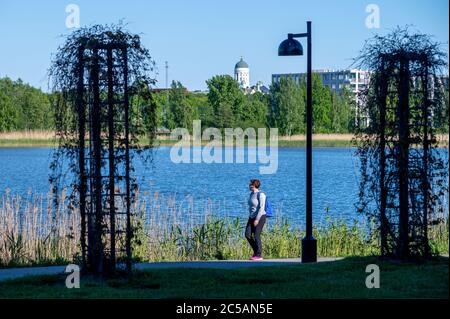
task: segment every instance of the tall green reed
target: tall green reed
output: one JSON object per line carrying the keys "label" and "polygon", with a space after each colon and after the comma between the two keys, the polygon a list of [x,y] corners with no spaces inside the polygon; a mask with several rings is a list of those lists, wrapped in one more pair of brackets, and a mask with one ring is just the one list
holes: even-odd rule
{"label": "tall green reed", "polygon": [[[134,258],[138,261],[178,261],[224,259],[247,259],[252,253],[244,234],[247,218],[244,212],[242,217],[230,216],[223,213],[226,209],[216,202],[208,201],[200,213],[195,207],[193,197],[180,203],[175,196],[166,196],[156,192],[144,192],[139,194],[132,208],[134,214],[132,220],[135,235],[132,242]],[[45,196],[34,196],[30,194],[24,198],[7,192],[2,197],[0,203],[0,266],[19,266],[43,264],[61,264],[71,262],[79,258],[80,219],[77,208],[54,207],[51,192]],[[323,220],[314,227],[313,232],[317,240],[319,256],[336,256],[371,255],[379,253],[379,243],[374,223],[357,221],[349,222],[325,212]],[[283,216],[280,210],[276,208],[274,217],[268,219],[262,235],[264,258],[293,258],[301,256],[301,240],[304,236],[304,229]],[[430,227],[429,236],[433,252],[437,254],[448,254],[449,234],[448,217],[445,222]],[[64,203],[64,192],[59,202]]]}

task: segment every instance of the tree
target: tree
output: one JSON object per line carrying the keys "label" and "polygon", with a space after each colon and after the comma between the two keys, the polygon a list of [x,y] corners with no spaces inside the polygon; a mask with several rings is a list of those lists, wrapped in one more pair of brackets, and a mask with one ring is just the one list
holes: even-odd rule
{"label": "tree", "polygon": [[246,127],[261,128],[267,127],[268,123],[268,108],[270,100],[268,96],[259,92],[255,92],[257,93],[247,95],[244,107],[244,116],[243,123],[242,127]]}
{"label": "tree", "polygon": [[343,129],[345,129],[345,132],[354,132],[355,128],[356,115],[357,103],[354,93],[349,90],[346,88],[344,88],[341,93],[341,96],[344,102],[345,106],[344,111],[345,115],[341,117],[342,125]]}
{"label": "tree", "polygon": [[147,136],[151,139],[155,139],[157,130],[161,123],[161,107],[158,103],[157,94],[155,94],[145,82],[135,83],[134,89],[137,93],[131,100],[130,118],[136,131],[136,134],[140,136]]}
{"label": "tree", "polygon": [[16,102],[21,106],[20,118],[20,129],[28,130],[50,128],[53,118],[52,119],[51,109],[48,97],[39,90],[32,87],[28,85],[24,85],[22,89],[22,94],[17,95],[20,100]]}
{"label": "tree", "polygon": [[330,123],[330,127],[326,129],[330,133],[345,133],[349,132],[352,119],[351,102],[352,97],[349,95],[351,94],[348,90],[344,88],[340,93],[331,92],[331,106],[329,115]]}
{"label": "tree", "polygon": [[328,133],[332,131],[332,121],[331,117],[332,109],[332,94],[329,88],[323,85],[319,74],[313,73],[312,78],[312,96],[313,118],[313,133]]}
{"label": "tree", "polygon": [[299,85],[290,77],[286,79],[281,78],[279,83],[273,84],[270,89],[271,105],[270,121],[272,125],[278,128],[281,135],[291,136],[291,135],[305,132],[305,105],[304,92]]}
{"label": "tree", "polygon": [[246,116],[244,110],[245,97],[244,94],[240,88],[238,82],[228,75],[218,75],[206,81],[209,90],[208,95],[208,101],[212,108],[215,126],[222,129],[228,127],[233,127],[238,126],[244,122]]}
{"label": "tree", "polygon": [[[53,117],[48,94],[44,93],[40,90],[22,82],[22,80],[13,81],[8,78],[0,79],[0,90],[3,95],[4,104],[2,112],[2,123],[8,123],[8,130],[20,130],[43,129],[49,129],[53,128],[52,123],[52,117]],[[7,109],[6,105],[7,100],[9,105]]]}
{"label": "tree", "polygon": [[157,127],[159,127],[163,126],[167,128],[167,119],[168,107],[167,109],[168,94],[167,92],[157,93],[153,92],[152,94],[154,101],[156,109],[156,119],[157,119],[156,123]]}
{"label": "tree", "polygon": [[187,101],[191,107],[193,112],[193,119],[200,119],[204,125],[208,126],[212,126],[214,121],[213,116],[213,110],[211,106],[208,101],[208,95],[201,93],[188,93]]}
{"label": "tree", "polygon": [[17,110],[15,109],[11,99],[7,94],[0,90],[0,132],[10,131],[14,130],[17,124]]}
{"label": "tree", "polygon": [[170,129],[179,128],[186,128],[191,131],[192,130],[193,110],[187,99],[187,90],[180,82],[176,81],[172,81],[171,88],[169,93],[168,102],[170,115],[168,125],[167,127]]}

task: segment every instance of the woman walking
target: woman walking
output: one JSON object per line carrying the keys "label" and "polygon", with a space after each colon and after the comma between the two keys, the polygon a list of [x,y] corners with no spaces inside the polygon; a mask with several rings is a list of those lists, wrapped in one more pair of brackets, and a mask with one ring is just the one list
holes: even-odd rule
{"label": "woman walking", "polygon": [[258,179],[251,179],[249,186],[251,192],[248,200],[249,210],[249,217],[246,228],[245,232],[245,236],[253,250],[254,254],[250,259],[253,260],[262,260],[262,244],[260,236],[266,220],[266,213],[264,209],[265,207],[266,195],[259,191],[261,184]]}

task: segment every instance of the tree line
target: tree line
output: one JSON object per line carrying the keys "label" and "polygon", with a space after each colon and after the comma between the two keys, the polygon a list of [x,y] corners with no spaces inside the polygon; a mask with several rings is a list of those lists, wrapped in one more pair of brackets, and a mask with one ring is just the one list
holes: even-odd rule
{"label": "tree line", "polygon": [[[298,82],[291,78],[281,78],[279,82],[271,85],[269,94],[265,94],[258,92],[251,94],[245,94],[240,88],[238,83],[230,75],[217,75],[206,81],[209,93],[198,93],[190,92],[178,81],[172,81],[170,90],[161,91],[153,93],[156,122],[158,128],[164,127],[171,130],[177,127],[192,129],[192,121],[196,119],[201,120],[204,127],[230,128],[240,127],[244,129],[248,127],[278,127],[280,135],[288,136],[296,134],[304,134],[306,130],[306,86],[305,79]],[[52,96],[19,80],[14,81],[8,78],[1,78],[0,83],[0,131],[45,130],[50,130],[54,129],[52,102]],[[355,126],[356,106],[353,94],[344,88],[339,94],[322,84],[319,74],[313,74],[312,81],[313,101],[313,121],[314,133],[353,133]],[[447,106],[441,114],[436,114],[437,132],[448,132],[448,102]],[[445,92],[448,101],[448,87]]]}
{"label": "tree line", "polygon": [[25,83],[19,79],[14,81],[7,77],[0,79],[0,132],[11,131],[36,130],[45,130],[53,128],[53,117],[50,99],[50,95],[43,92],[39,89],[33,87]]}
{"label": "tree line", "polygon": [[[303,134],[306,130],[306,85],[304,80],[298,83],[292,78],[282,78],[279,83],[271,85],[269,95],[258,92],[251,94],[245,94],[236,81],[230,75],[217,75],[206,81],[209,93],[190,93],[179,81],[173,81],[170,90],[157,93],[156,98],[159,125],[171,129],[178,127],[192,128],[192,119],[200,119],[204,127],[231,128],[240,127],[244,129],[248,127],[260,128],[265,127],[277,127],[281,135]],[[352,132],[355,120],[355,103],[351,93],[347,91],[338,94],[322,84],[319,75],[313,74],[313,97],[314,133],[347,133]]]}

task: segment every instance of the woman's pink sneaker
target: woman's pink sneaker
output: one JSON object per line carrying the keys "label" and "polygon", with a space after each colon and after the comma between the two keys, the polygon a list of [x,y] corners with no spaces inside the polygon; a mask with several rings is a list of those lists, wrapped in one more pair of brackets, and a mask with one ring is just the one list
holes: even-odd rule
{"label": "woman's pink sneaker", "polygon": [[263,258],[259,256],[253,256],[252,255],[251,260],[255,260],[255,261],[259,260],[263,260]]}

